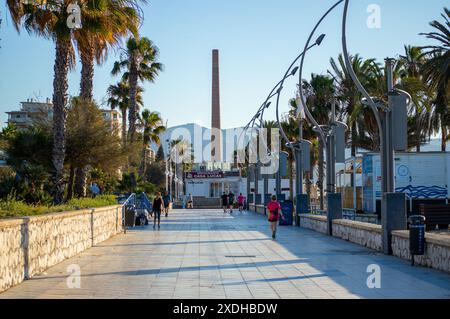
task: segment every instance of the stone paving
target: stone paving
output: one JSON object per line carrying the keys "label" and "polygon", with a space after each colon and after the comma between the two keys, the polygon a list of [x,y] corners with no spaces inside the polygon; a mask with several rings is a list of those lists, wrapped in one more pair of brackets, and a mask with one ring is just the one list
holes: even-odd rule
{"label": "stone paving", "polygon": [[[450,274],[420,267],[411,267],[408,262],[395,257],[383,255],[351,243],[293,226],[280,226],[276,242],[272,240],[266,217],[252,213],[241,213],[225,214],[219,210],[174,210],[167,218],[162,217],[161,230],[153,230],[151,226],[139,227],[112,238],[88,250],[49,269],[43,274],[1,293],[0,298],[236,298],[409,298],[450,298]],[[371,263],[381,266],[381,288],[369,289],[366,282],[369,275],[367,268]],[[81,288],[68,288],[69,274],[67,270],[70,265],[79,265],[81,273]]]}

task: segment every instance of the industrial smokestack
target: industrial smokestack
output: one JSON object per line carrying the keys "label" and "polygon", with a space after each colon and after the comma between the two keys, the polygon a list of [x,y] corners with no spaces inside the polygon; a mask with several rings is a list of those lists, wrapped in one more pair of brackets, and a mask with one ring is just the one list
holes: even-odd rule
{"label": "industrial smokestack", "polygon": [[212,52],[212,107],[211,140],[211,158],[213,162],[222,162],[221,149],[221,129],[220,106],[220,93],[219,70],[219,52],[216,48]]}

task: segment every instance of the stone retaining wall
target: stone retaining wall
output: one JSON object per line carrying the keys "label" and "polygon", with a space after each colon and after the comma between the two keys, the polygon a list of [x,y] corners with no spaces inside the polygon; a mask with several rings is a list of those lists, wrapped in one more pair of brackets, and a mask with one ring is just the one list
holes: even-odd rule
{"label": "stone retaining wall", "polygon": [[48,268],[89,248],[113,236],[122,231],[122,206],[113,206],[69,212],[58,213],[22,218],[0,220],[0,292],[13,286],[44,271]]}
{"label": "stone retaining wall", "polygon": [[[425,254],[422,256],[415,256],[415,263],[419,265],[450,272],[450,237],[448,236],[429,233],[426,233],[425,238],[426,243],[425,246]],[[409,251],[409,231],[393,231],[392,236],[392,245],[393,255],[404,259],[411,260],[411,257]]]}
{"label": "stone retaining wall", "polygon": [[338,220],[334,220],[332,226],[332,230],[333,236],[367,247],[381,252],[382,247],[382,243],[381,226],[363,222],[340,219]]}
{"label": "stone retaining wall", "polygon": [[300,221],[300,227],[306,228],[309,229],[325,234],[327,233],[327,217],[325,216],[309,214],[301,214],[299,215]]}

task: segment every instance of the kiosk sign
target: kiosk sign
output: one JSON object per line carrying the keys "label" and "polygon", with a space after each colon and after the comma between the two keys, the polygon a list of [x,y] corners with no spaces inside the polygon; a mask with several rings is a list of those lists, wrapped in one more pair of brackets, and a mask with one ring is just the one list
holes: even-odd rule
{"label": "kiosk sign", "polygon": [[203,179],[220,178],[224,178],[224,173],[221,171],[218,171],[214,172],[186,172],[186,179]]}

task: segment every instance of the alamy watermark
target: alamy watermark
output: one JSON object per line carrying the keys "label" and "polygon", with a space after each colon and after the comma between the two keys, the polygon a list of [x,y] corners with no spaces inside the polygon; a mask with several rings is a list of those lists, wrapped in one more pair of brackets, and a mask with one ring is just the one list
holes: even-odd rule
{"label": "alamy watermark", "polygon": [[[74,30],[82,28],[81,17],[81,8],[79,4],[75,0],[75,2],[68,4],[66,11],[69,14],[66,20],[66,24],[68,28]],[[50,1],[44,0],[21,0],[21,3],[25,5],[31,5],[43,7],[48,10],[53,11],[57,11],[63,8],[64,0],[54,0]]]}
{"label": "alamy watermark", "polygon": [[66,284],[69,289],[77,289],[81,288],[81,270],[79,265],[77,264],[72,264],[68,266],[66,270],[69,275],[66,280]]}
{"label": "alamy watermark", "polygon": [[[180,141],[179,143],[172,146],[170,150],[170,159],[177,164],[186,163],[202,163],[212,161],[211,153],[221,153],[220,162],[243,164],[262,164],[261,169],[261,174],[275,174],[279,168],[280,138],[280,133],[278,128],[269,129],[263,128],[244,130],[240,128],[235,129],[223,130],[214,129],[208,130],[196,129],[192,132],[185,128],[181,127],[173,130],[170,135],[170,141]],[[211,142],[211,136],[220,137],[220,143]],[[220,146],[220,150],[215,149]]]}
{"label": "alamy watermark", "polygon": [[375,289],[373,288],[380,289],[381,287],[381,268],[379,265],[375,264],[369,264],[367,268],[366,272],[371,274],[367,277],[366,284],[369,289]]}
{"label": "alamy watermark", "polygon": [[367,18],[366,22],[367,28],[372,29],[380,29],[381,27],[381,9],[380,5],[376,4],[370,4],[367,8],[367,13],[369,13],[369,15]]}

